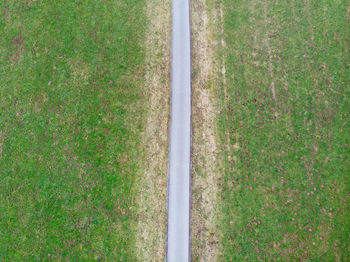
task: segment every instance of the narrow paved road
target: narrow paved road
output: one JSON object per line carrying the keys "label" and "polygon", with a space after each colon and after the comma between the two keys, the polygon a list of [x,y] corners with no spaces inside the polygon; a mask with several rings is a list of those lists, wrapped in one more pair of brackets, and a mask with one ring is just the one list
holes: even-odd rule
{"label": "narrow paved road", "polygon": [[169,161],[168,205],[168,225],[167,262],[185,262],[190,260],[190,166],[191,132],[191,64],[190,41],[190,27],[189,0],[173,0],[172,15],[172,59],[171,82],[172,88],[171,107],[170,130]]}

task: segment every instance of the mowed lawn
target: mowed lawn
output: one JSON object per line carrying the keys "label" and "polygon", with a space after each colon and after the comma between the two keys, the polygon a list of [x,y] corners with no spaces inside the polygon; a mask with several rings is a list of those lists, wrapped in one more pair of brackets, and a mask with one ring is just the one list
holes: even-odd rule
{"label": "mowed lawn", "polygon": [[119,261],[134,261],[133,239],[133,227],[136,222],[132,191],[133,182],[141,156],[139,144],[145,100],[142,87],[145,68],[143,48],[145,17],[143,10],[145,1],[125,0],[30,1],[0,0],[0,261],[39,261],[43,260],[86,261],[98,260]]}
{"label": "mowed lawn", "polygon": [[223,81],[220,93],[222,105],[219,124],[225,168],[221,193],[223,216],[221,228],[223,239],[222,261],[262,260],[267,261],[350,261],[350,232],[349,119],[349,86],[350,82],[349,59],[349,3],[344,0],[305,0],[301,1],[279,0],[223,0],[223,10],[225,18],[224,37],[226,44],[221,50],[226,68],[226,86]]}

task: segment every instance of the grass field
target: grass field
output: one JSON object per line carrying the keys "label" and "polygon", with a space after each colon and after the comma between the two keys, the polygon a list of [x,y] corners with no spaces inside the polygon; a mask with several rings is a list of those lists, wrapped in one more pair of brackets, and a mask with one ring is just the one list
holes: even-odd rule
{"label": "grass field", "polygon": [[64,260],[75,261],[107,260],[133,261],[135,252],[133,245],[135,238],[133,228],[136,222],[132,187],[142,156],[140,141],[146,99],[143,94],[143,86],[145,69],[143,44],[145,26],[144,1],[131,0],[125,1],[95,1],[89,0],[67,1],[26,1],[5,0],[0,2],[0,201],[0,261]]}
{"label": "grass field", "polygon": [[[269,1],[259,0],[223,0],[222,5],[224,16],[224,44],[219,51],[226,71],[219,93],[221,104],[218,120],[222,155],[225,170],[221,184],[222,223],[220,227],[223,236],[221,261],[261,260],[266,261],[348,261],[350,252],[349,194],[350,190],[349,163],[349,85],[350,81],[349,66],[349,2],[340,0],[318,1],[312,0],[298,1],[276,0]],[[215,8],[221,8],[219,3]]]}
{"label": "grass field", "polygon": [[[3,0],[0,4],[0,261],[85,261],[102,260],[113,261],[160,260],[164,259],[166,222],[165,204],[166,192],[166,160],[169,86],[170,2],[128,0],[84,1]],[[270,0],[193,0],[193,134],[192,240],[194,261],[210,259],[221,261],[346,261],[350,260],[349,163],[349,65],[350,7],[345,0]]]}

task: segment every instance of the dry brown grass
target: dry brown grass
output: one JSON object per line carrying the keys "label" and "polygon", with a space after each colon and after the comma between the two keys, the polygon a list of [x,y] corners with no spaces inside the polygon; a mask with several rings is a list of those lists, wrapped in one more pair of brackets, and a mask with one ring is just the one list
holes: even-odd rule
{"label": "dry brown grass", "polygon": [[217,24],[220,17],[215,8],[209,10],[205,0],[192,1],[192,54],[192,61],[193,69],[195,73],[192,80],[193,100],[193,122],[192,189],[193,193],[192,198],[192,219],[191,223],[192,241],[192,256],[194,261],[216,261],[218,257],[220,238],[217,228],[217,224],[219,211],[218,200],[219,181],[220,177],[216,131],[216,125],[215,120],[218,113],[217,104],[215,94],[216,85],[219,72],[223,73],[226,69],[218,64],[216,50],[217,45],[222,43],[215,38],[212,30],[216,28],[212,26]]}
{"label": "dry brown grass", "polygon": [[166,195],[167,173],[167,138],[169,115],[169,99],[170,91],[169,82],[170,60],[171,0],[160,1],[151,0],[147,2],[146,11],[149,21],[147,33],[147,39],[145,43],[147,68],[146,73],[146,93],[149,100],[149,106],[147,119],[145,121],[145,130],[143,142],[145,156],[136,186],[138,223],[136,227],[136,245],[137,259],[140,261],[160,261],[164,260],[165,254],[166,232]]}

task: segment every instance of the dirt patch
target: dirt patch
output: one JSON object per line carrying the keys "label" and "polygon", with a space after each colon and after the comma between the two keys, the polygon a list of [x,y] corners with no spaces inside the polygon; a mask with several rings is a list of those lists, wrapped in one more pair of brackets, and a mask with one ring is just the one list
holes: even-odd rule
{"label": "dirt patch", "polygon": [[218,226],[218,216],[219,212],[218,199],[219,184],[220,174],[218,166],[218,153],[216,131],[216,117],[218,113],[215,91],[218,81],[216,81],[220,72],[225,74],[225,67],[218,67],[216,48],[218,44],[223,43],[214,38],[212,31],[213,26],[218,22],[219,17],[215,8],[208,8],[205,0],[192,1],[192,36],[193,50],[192,61],[193,69],[195,73],[192,80],[193,100],[193,124],[192,187],[192,210],[191,217],[192,256],[194,261],[218,261],[220,237]]}
{"label": "dirt patch", "polygon": [[171,0],[166,0],[161,2],[153,0],[149,0],[145,8],[149,21],[145,46],[147,70],[146,71],[146,94],[149,101],[149,106],[147,118],[145,122],[145,132],[142,136],[145,153],[144,160],[138,180],[136,183],[137,208],[138,223],[136,227],[136,246],[137,260],[142,261],[163,261],[165,256],[166,232],[166,217],[167,159],[169,108],[170,86],[169,76],[170,64],[171,8]]}
{"label": "dirt patch", "polygon": [[13,54],[10,58],[10,59],[12,62],[16,62],[20,60],[22,53],[23,55],[24,49],[24,38],[20,32],[17,37],[16,37],[11,40],[11,44],[13,45],[14,49]]}

